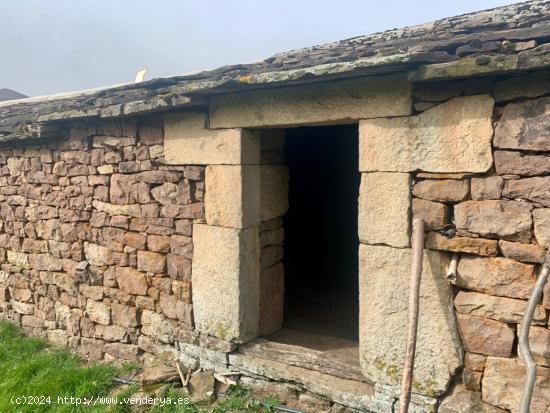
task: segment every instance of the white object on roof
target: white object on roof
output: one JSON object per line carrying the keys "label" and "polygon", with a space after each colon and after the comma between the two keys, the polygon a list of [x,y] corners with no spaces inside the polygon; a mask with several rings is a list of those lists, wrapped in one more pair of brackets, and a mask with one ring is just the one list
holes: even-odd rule
{"label": "white object on roof", "polygon": [[146,65],[144,68],[137,72],[134,83],[138,83],[143,81],[148,69]]}

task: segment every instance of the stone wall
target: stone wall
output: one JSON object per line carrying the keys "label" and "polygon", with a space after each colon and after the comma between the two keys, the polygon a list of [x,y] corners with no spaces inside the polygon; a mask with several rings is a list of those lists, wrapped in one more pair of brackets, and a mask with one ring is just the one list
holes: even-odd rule
{"label": "stone wall", "polygon": [[[524,367],[519,358],[517,338],[520,322],[550,239],[550,101],[548,85],[539,81],[541,73],[526,76],[498,79],[477,79],[436,84],[419,85],[416,90],[416,109],[438,108],[439,102],[466,93],[473,87],[494,97],[495,103],[492,119],[494,130],[491,142],[492,161],[487,173],[415,173],[412,177],[412,216],[425,219],[430,229],[427,235],[426,247],[433,251],[446,251],[457,254],[458,266],[454,288],[454,304],[461,338],[465,351],[464,368],[461,375],[465,388],[474,392],[481,392],[482,400],[494,406],[516,412],[520,401],[525,375]],[[545,288],[543,302],[537,307],[530,333],[531,348],[537,363],[537,380],[531,412],[547,412],[550,407],[550,331],[548,321],[550,306],[550,282]]]}
{"label": "stone wall", "polygon": [[0,316],[16,321],[28,334],[46,337],[55,344],[69,346],[91,359],[123,359],[148,363],[160,355],[175,357],[174,340],[195,340],[191,286],[191,271],[193,255],[193,223],[203,222],[204,166],[167,166],[164,161],[162,117],[151,116],[142,118],[86,123],[71,123],[57,139],[4,144],[0,149],[0,263]]}
{"label": "stone wall", "polygon": [[[414,115],[360,120],[360,168],[362,175],[359,204],[360,272],[360,349],[363,374],[373,382],[398,387],[403,360],[410,266],[410,236],[412,219],[423,218],[428,226],[420,300],[420,315],[413,392],[442,399],[454,387],[441,409],[446,412],[461,398],[476,398],[479,411],[517,410],[525,373],[517,355],[517,330],[540,264],[549,243],[547,210],[549,206],[548,177],[550,90],[547,71],[510,77],[486,77],[416,84],[413,93]],[[546,412],[549,406],[550,370],[550,332],[548,322],[550,286],[547,286],[531,330],[532,344],[539,366],[532,412]],[[456,253],[458,272],[453,286],[445,280],[451,257]]]}
{"label": "stone wall", "polygon": [[[361,183],[359,205],[360,352],[362,369],[370,395],[359,398],[353,381],[322,383],[306,369],[295,371],[238,353],[238,345],[281,327],[284,286],[282,217],[288,208],[288,172],[283,162],[283,131],[242,129],[247,126],[280,126],[330,122],[324,107],[318,114],[309,100],[301,101],[297,115],[286,109],[281,119],[249,119],[249,101],[227,113],[223,100],[209,113],[216,129],[209,129],[206,113],[182,112],[88,123],[71,123],[57,139],[8,143],[0,147],[0,315],[18,322],[29,334],[47,336],[53,343],[70,346],[91,359],[119,359],[172,364],[176,357],[187,367],[242,371],[245,381],[289,381],[320,396],[360,410],[389,411],[396,402],[404,349],[411,254],[410,241],[412,218],[423,218],[428,225],[421,296],[412,412],[433,411],[442,397],[441,412],[458,401],[457,388],[468,390],[482,411],[517,410],[523,379],[523,367],[517,355],[517,328],[550,237],[550,148],[548,130],[550,90],[542,72],[515,77],[477,78],[394,87],[391,94],[402,93],[396,107],[391,99],[350,115],[359,125]],[[548,321],[550,289],[548,285],[530,332],[539,370],[532,412],[546,412],[550,405],[550,333]],[[386,84],[373,78],[364,83],[371,89],[357,98],[361,103]],[[452,286],[445,277],[452,256],[457,253],[458,271]],[[348,92],[323,102],[336,110]],[[270,101],[262,93],[254,98],[269,114]],[[334,121],[351,120],[340,111]]]}

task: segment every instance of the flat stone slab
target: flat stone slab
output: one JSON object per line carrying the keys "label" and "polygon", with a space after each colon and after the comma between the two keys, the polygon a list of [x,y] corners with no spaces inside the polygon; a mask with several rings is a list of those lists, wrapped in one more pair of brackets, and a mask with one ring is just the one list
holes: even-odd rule
{"label": "flat stone slab", "polygon": [[405,77],[392,75],[327,83],[323,83],[263,90],[243,91],[212,96],[210,107],[210,127],[215,128],[255,127],[282,126],[329,123],[345,120],[353,120],[389,116],[406,116],[412,112],[411,85]]}
{"label": "flat stone slab", "polygon": [[465,255],[461,257],[457,269],[457,277],[455,283],[457,286],[491,295],[522,299],[527,299],[529,296],[535,283],[534,269],[533,265],[521,263],[511,259],[500,257],[481,257]]}
{"label": "flat stone slab", "polygon": [[276,381],[293,382],[311,392],[343,405],[362,411],[377,412],[390,412],[394,398],[375,392],[374,386],[366,383],[348,380],[305,368],[290,365],[280,362],[254,356],[236,353],[228,355],[230,366],[246,373],[266,377]]}
{"label": "flat stone slab", "polygon": [[[460,291],[457,295],[454,302],[456,310],[460,313],[483,317],[507,323],[520,323],[527,306],[527,301],[523,300],[493,296],[472,291]],[[538,305],[535,310],[533,321],[534,324],[544,325],[546,322],[546,314],[542,306]]]}
{"label": "flat stone slab", "polygon": [[493,134],[492,119],[494,100],[488,95],[476,95],[455,98],[429,109],[417,116],[405,117],[370,119],[360,121],[359,167],[361,171],[380,171],[407,172],[418,171],[447,173],[464,172],[486,172],[493,164],[491,142]]}
{"label": "flat stone slab", "polygon": [[477,234],[483,237],[492,238],[501,238],[513,241],[529,242],[531,237],[531,229],[533,220],[531,212],[534,206],[526,202],[512,201],[486,200],[484,201],[468,201],[457,204],[454,208],[454,218],[457,229],[472,234]]}
{"label": "flat stone slab", "polygon": [[[405,347],[411,255],[411,250],[379,246],[360,245],[360,353],[362,369],[367,379],[377,383],[396,385],[400,384]],[[462,347],[452,309],[452,289],[445,278],[445,274],[449,261],[448,254],[435,251],[425,251],[420,296],[420,313],[417,350],[414,371],[413,392],[430,396],[443,394],[446,390],[454,372],[463,364]]]}

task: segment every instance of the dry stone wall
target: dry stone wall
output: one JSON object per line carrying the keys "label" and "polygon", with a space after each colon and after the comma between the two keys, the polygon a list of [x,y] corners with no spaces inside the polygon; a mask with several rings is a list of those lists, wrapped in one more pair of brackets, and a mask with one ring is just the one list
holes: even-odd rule
{"label": "dry stone wall", "polygon": [[[412,196],[412,216],[424,218],[431,228],[426,241],[426,248],[458,254],[459,259],[454,289],[454,307],[465,354],[462,380],[466,389],[481,394],[482,400],[495,407],[517,412],[524,382],[525,369],[518,355],[517,336],[520,322],[550,239],[550,165],[548,161],[550,153],[550,91],[544,83],[532,81],[540,77],[541,73],[524,77],[475,79],[432,85],[418,85],[416,92],[416,108],[425,108],[466,93],[475,85],[477,91],[494,96],[492,151],[493,161],[487,173],[417,173],[413,175]],[[543,300],[537,308],[530,334],[531,346],[537,365],[537,378],[531,412],[547,412],[550,407],[550,328],[548,321],[550,306],[550,283],[547,284]],[[516,87],[523,78],[524,88]],[[454,92],[450,97],[442,91]]]}
{"label": "dry stone wall", "polygon": [[[72,124],[55,140],[3,144],[0,148],[0,315],[21,324],[28,334],[46,336],[54,343],[72,347],[90,359],[172,363],[176,357],[186,366],[226,371],[238,368],[256,379],[284,380],[283,375],[237,354],[238,344],[277,330],[281,326],[284,287],[283,252],[284,233],[282,217],[288,208],[288,176],[282,153],[284,140],[278,131],[243,129],[238,116],[216,126],[230,129],[208,130],[206,113],[181,112],[166,115]],[[423,218],[429,227],[426,244],[412,410],[434,411],[439,399],[446,397],[439,410],[474,399],[477,411],[517,411],[525,372],[517,351],[517,328],[550,240],[550,137],[549,132],[550,92],[547,82],[539,81],[550,73],[541,71],[527,76],[472,79],[416,84],[412,101],[410,84],[403,88],[398,107],[384,104],[383,118],[360,120],[360,170],[362,174],[359,203],[360,273],[360,355],[363,374],[374,386],[374,395],[359,399],[332,395],[339,387],[312,391],[361,410],[388,411],[396,400],[404,347],[410,263],[410,229],[413,218]],[[532,413],[547,412],[550,407],[550,283],[536,312],[531,330],[532,348],[539,366]],[[317,119],[307,119],[284,112],[291,119],[272,123],[277,126],[329,121],[324,115]],[[459,260],[453,286],[444,277],[453,253]],[[214,110],[210,117],[222,116]]]}
{"label": "dry stone wall", "polygon": [[204,217],[204,167],[191,165],[166,165],[164,161],[164,134],[162,117],[151,116],[93,123],[73,123],[56,139],[38,142],[7,143],[0,148],[0,316],[18,322],[28,334],[46,337],[56,344],[69,346],[91,359],[120,359],[151,363],[156,357],[175,358],[174,340],[195,342],[191,282],[191,271],[193,256],[193,223],[202,222]]}

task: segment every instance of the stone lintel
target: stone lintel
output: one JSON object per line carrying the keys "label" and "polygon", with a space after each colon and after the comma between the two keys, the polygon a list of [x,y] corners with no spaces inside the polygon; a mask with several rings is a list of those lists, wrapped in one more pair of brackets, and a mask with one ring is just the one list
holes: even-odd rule
{"label": "stone lintel", "polygon": [[210,127],[215,128],[295,126],[300,125],[343,123],[361,119],[389,116],[407,116],[412,112],[411,86],[403,75],[393,76],[366,77],[352,80],[335,81],[305,85],[231,93],[212,97],[210,108]]}

